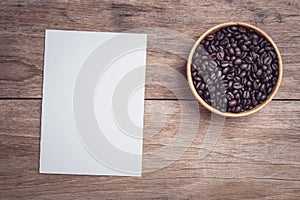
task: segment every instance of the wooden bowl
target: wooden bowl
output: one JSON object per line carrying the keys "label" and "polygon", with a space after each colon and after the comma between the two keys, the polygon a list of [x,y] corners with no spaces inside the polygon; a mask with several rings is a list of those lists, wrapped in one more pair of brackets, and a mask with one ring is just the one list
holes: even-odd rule
{"label": "wooden bowl", "polygon": [[[207,109],[214,113],[218,114],[222,116],[231,117],[237,117],[246,116],[254,113],[258,111],[267,105],[272,99],[277,92],[281,83],[283,70],[281,56],[277,46],[276,45],[272,39],[264,32],[260,29],[252,25],[240,22],[230,22],[226,23],[220,24],[206,31],[205,33],[201,35],[192,48],[189,55],[187,65],[187,75],[188,83],[191,89],[193,94],[195,97],[199,102],[201,104]],[[264,101],[264,102],[249,110],[244,111],[239,113],[226,112],[222,112],[208,104],[203,100],[197,92],[194,86],[192,77],[191,68],[191,67],[193,56],[197,47],[204,38],[210,34],[211,34],[223,28],[230,26],[242,26],[247,28],[251,28],[264,37],[270,42],[275,50],[277,56],[278,64],[278,77],[277,82],[273,90],[267,97]]]}

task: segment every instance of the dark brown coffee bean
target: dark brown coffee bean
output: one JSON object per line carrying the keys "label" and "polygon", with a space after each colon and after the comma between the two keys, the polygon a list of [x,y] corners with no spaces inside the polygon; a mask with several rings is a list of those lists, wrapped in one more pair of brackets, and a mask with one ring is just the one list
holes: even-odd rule
{"label": "dark brown coffee bean", "polygon": [[233,107],[237,105],[237,100],[233,99],[234,100],[230,100],[228,103],[229,108],[230,107]]}
{"label": "dark brown coffee bean", "polygon": [[252,42],[251,41],[247,41],[243,43],[247,46],[248,46],[252,44]]}
{"label": "dark brown coffee bean", "polygon": [[270,94],[271,93],[273,88],[271,87],[269,87],[267,91],[267,94]]}
{"label": "dark brown coffee bean", "polygon": [[235,77],[231,74],[229,74],[225,77],[229,80],[233,80],[234,78]]}
{"label": "dark brown coffee bean", "polygon": [[257,104],[258,103],[256,99],[254,98],[252,98],[252,99],[251,103],[252,101],[252,106],[250,107],[255,107]]}
{"label": "dark brown coffee bean", "polygon": [[264,92],[266,88],[266,85],[265,84],[261,84],[260,89],[261,92]]}
{"label": "dark brown coffee bean", "polygon": [[243,93],[243,97],[246,99],[250,98],[250,92],[248,91],[244,91]]}
{"label": "dark brown coffee bean", "polygon": [[214,40],[214,35],[209,35],[205,38],[210,41]]}
{"label": "dark brown coffee bean", "polygon": [[246,70],[248,68],[248,64],[244,63],[245,64],[241,64],[240,67],[242,70]]}
{"label": "dark brown coffee bean", "polygon": [[241,33],[245,33],[246,32],[246,28],[240,26],[238,29]]}
{"label": "dark brown coffee bean", "polygon": [[217,56],[218,61],[219,59],[220,61],[224,59],[224,52],[218,52],[216,58]]}
{"label": "dark brown coffee bean", "polygon": [[222,32],[218,32],[217,34],[217,38],[219,41],[223,39],[224,38],[224,34]]}
{"label": "dark brown coffee bean", "polygon": [[217,73],[216,77],[217,75],[217,79],[218,78],[222,77],[222,71],[218,70]]}
{"label": "dark brown coffee bean", "polygon": [[256,100],[259,101],[261,100],[262,96],[262,92],[258,92],[256,95]]}
{"label": "dark brown coffee bean", "polygon": [[243,88],[243,86],[238,82],[237,82],[233,84],[233,88],[234,88],[238,90]]}
{"label": "dark brown coffee bean", "polygon": [[221,67],[228,67],[229,65],[229,63],[223,63],[222,62]]}
{"label": "dark brown coffee bean", "polygon": [[241,112],[241,107],[240,106],[236,106],[235,112],[237,113]]}
{"label": "dark brown coffee bean", "polygon": [[270,65],[272,61],[272,58],[268,56],[269,57],[265,57],[264,62],[265,65]]}
{"label": "dark brown coffee bean", "polygon": [[264,92],[261,97],[261,100],[263,100],[263,102],[266,98],[267,96]]}
{"label": "dark brown coffee bean", "polygon": [[242,64],[242,60],[240,58],[236,58],[238,59],[235,59],[234,64],[238,65]]}
{"label": "dark brown coffee bean", "polygon": [[199,87],[200,90],[204,90],[205,88],[205,83],[201,83],[201,85]]}
{"label": "dark brown coffee bean", "polygon": [[227,74],[229,71],[230,70],[229,67],[227,67],[223,69],[223,74]]}
{"label": "dark brown coffee bean", "polygon": [[235,78],[234,76],[234,81],[237,82],[241,82],[241,78],[237,76]]}
{"label": "dark brown coffee bean", "polygon": [[241,45],[241,50],[243,51],[247,51],[248,49],[246,45]]}
{"label": "dark brown coffee bean", "polygon": [[250,81],[248,81],[247,84],[248,87],[251,87],[252,86],[252,82]]}
{"label": "dark brown coffee bean", "polygon": [[245,77],[247,73],[245,72],[247,71],[242,71],[240,74],[241,79],[242,78]]}
{"label": "dark brown coffee bean", "polygon": [[257,66],[258,65],[254,64],[252,66],[252,71],[255,72],[257,71]]}
{"label": "dark brown coffee bean", "polygon": [[233,92],[228,91],[226,96],[228,100],[232,100],[234,97],[235,96],[231,93]]}
{"label": "dark brown coffee bean", "polygon": [[240,94],[238,93],[235,94],[235,98],[238,102],[240,99]]}
{"label": "dark brown coffee bean", "polygon": [[209,65],[210,68],[216,68],[217,67],[217,63],[214,61],[210,61],[208,65]]}
{"label": "dark brown coffee bean", "polygon": [[230,55],[234,55],[234,53],[235,53],[233,48],[231,46],[228,50],[228,51]]}
{"label": "dark brown coffee bean", "polygon": [[258,69],[256,73],[257,77],[258,76],[262,75],[262,70],[260,69]]}

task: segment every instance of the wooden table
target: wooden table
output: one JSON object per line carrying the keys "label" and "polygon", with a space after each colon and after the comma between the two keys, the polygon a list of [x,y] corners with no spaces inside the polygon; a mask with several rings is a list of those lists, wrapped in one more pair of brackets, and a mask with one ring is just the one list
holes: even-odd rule
{"label": "wooden table", "polygon": [[[300,50],[300,4],[299,0],[245,1],[230,0],[202,1],[191,0],[147,1],[132,0],[104,1],[74,1],[62,0],[56,1],[20,0],[16,1],[2,0],[0,6],[0,199],[85,199],[89,198],[102,199],[142,199],[155,198],[206,199],[245,199],[249,198],[268,199],[300,199]],[[255,25],[267,32],[277,44],[281,52],[284,65],[283,81],[279,91],[275,98],[269,105],[259,112],[250,116],[241,118],[227,118],[218,142],[210,154],[203,159],[199,159],[199,151],[211,120],[211,114],[200,106],[200,124],[194,140],[181,157],[162,169],[152,172],[144,172],[141,178],[133,177],[84,176],[68,175],[47,175],[38,173],[43,66],[44,40],[45,29],[52,29],[120,32],[143,27],[162,27],[182,33],[190,38],[195,39],[210,27],[227,21],[241,21]],[[144,139],[144,154],[169,144],[177,133],[181,115],[179,102],[194,103],[194,99],[189,97],[178,101],[172,92],[158,85],[146,84],[144,136],[155,134]],[[184,75],[186,60],[175,54],[150,50],[147,53],[147,83],[152,83],[157,77],[168,81],[168,75],[152,68],[151,64],[157,63],[166,64]],[[167,121],[159,132],[156,128],[159,119],[150,119],[153,106],[163,106]],[[189,90],[187,85],[183,83],[177,87],[184,94]],[[193,125],[193,121],[188,120],[181,122]],[[187,113],[182,113],[189,118],[194,117]],[[147,156],[144,156],[144,163],[147,163]],[[186,48],[184,53],[189,53]],[[173,37],[172,43],[176,43]]]}

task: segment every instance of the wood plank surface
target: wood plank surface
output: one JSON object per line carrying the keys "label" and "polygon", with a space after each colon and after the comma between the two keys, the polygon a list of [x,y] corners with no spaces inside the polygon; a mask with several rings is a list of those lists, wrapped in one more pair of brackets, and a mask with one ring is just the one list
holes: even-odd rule
{"label": "wood plank surface", "polygon": [[[194,139],[178,160],[174,160],[167,166],[159,170],[147,172],[148,164],[165,162],[166,157],[160,157],[155,160],[150,156],[151,152],[170,144],[178,133],[178,128],[181,123],[193,126],[194,115],[189,112],[180,112],[183,104],[189,106],[193,101],[173,101],[163,100],[157,101],[145,100],[145,119],[143,168],[144,172],[141,178],[135,177],[117,177],[62,175],[52,175],[38,174],[41,100],[0,100],[0,107],[0,191],[0,199],[14,199],[18,198],[27,199],[71,199],[75,198],[82,199],[92,198],[111,199],[115,198],[130,199],[168,198],[185,199],[245,199],[249,198],[264,199],[300,199],[300,114],[298,101],[273,101],[263,110],[253,115],[243,118],[233,119],[226,119],[219,141],[207,157],[199,159],[200,146],[207,132],[211,119],[210,113],[200,107],[200,123]],[[162,118],[166,120],[163,126],[159,125]],[[179,145],[178,150],[183,151]]]}
{"label": "wood plank surface", "polygon": [[[49,1],[31,0],[0,0],[0,199],[240,199],[300,199],[300,50],[300,2],[296,0],[248,0],[244,1],[230,0],[159,0],[155,1],[121,0],[82,1],[56,0]],[[148,33],[145,109],[144,122],[143,177],[78,176],[74,175],[47,175],[38,173],[41,107],[43,72],[45,29]],[[196,103],[185,80],[180,78],[185,77],[186,58],[194,41],[210,27],[228,21],[240,21],[256,25],[270,35],[278,46],[282,56],[284,70],[282,84],[274,100],[258,113],[242,118],[225,118],[216,117]],[[199,157],[206,152],[210,152],[204,159]]]}
{"label": "wood plank surface", "polygon": [[[138,28],[151,27],[144,31],[149,34],[148,45],[156,44],[157,35],[161,33],[158,46],[173,44],[171,51],[157,50],[152,51],[148,48],[147,59],[147,72],[146,99],[172,99],[176,98],[169,88],[162,87],[161,84],[151,84],[154,82],[169,81],[169,77],[158,70],[153,70],[150,66],[154,63],[162,65],[168,65],[185,75],[186,59],[192,45],[184,40],[178,41],[178,36],[170,34],[172,30],[185,35],[185,39],[195,40],[209,28],[222,22],[235,21],[241,21],[256,25],[265,31],[273,38],[282,54],[284,66],[284,72],[282,85],[276,97],[278,99],[300,99],[300,91],[299,87],[300,81],[300,54],[298,50],[300,46],[300,26],[299,1],[295,0],[287,1],[283,0],[261,1],[250,0],[241,2],[234,0],[202,1],[190,0],[150,1],[139,1],[135,0],[129,1],[122,0],[116,1],[39,1],[35,0],[19,1],[1,0],[0,6],[0,98],[41,98],[42,90],[44,35],[45,29],[56,29],[98,31],[133,31]],[[189,89],[186,83],[177,86],[181,93],[188,95]],[[153,33],[149,31],[163,26],[167,31],[161,30]],[[182,52],[182,56],[178,56],[178,52]],[[158,80],[153,79],[158,76]],[[190,96],[186,98],[194,98]]]}

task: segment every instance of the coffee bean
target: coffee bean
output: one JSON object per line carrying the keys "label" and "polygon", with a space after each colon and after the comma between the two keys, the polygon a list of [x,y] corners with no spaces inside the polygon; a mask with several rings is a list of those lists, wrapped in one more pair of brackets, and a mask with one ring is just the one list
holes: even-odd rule
{"label": "coffee bean", "polygon": [[228,51],[230,55],[234,55],[234,53],[235,53],[233,48],[231,46],[228,50]]}
{"label": "coffee bean", "polygon": [[196,81],[197,81],[201,82],[203,80],[199,77],[197,76],[193,79]]}
{"label": "coffee bean", "polygon": [[234,64],[238,65],[242,64],[242,60],[240,58],[236,58],[238,59],[235,59]]}
{"label": "coffee bean", "polygon": [[242,64],[241,63],[240,67],[243,71],[244,70],[248,68],[248,64],[244,64],[246,63]]}
{"label": "coffee bean", "polygon": [[217,79],[218,78],[222,77],[222,71],[218,70],[217,73],[216,77],[217,75]]}
{"label": "coffee bean", "polygon": [[[205,83],[201,83],[201,85],[199,87],[200,90],[204,90],[205,88]],[[200,83],[200,82],[199,81],[199,83]]]}
{"label": "coffee bean", "polygon": [[252,82],[251,81],[247,81],[247,86],[250,87],[252,86]]}
{"label": "coffee bean", "polygon": [[235,83],[236,82],[240,82],[241,80],[241,78],[237,76],[235,77],[234,78]]}
{"label": "coffee bean", "polygon": [[231,108],[232,107],[236,106],[237,104],[237,100],[235,99],[231,100],[228,102],[228,104]]}
{"label": "coffee bean", "polygon": [[246,99],[250,98],[250,92],[248,91],[244,91],[243,93],[243,97]]}
{"label": "coffee bean", "polygon": [[245,33],[246,32],[246,28],[240,26],[238,29],[241,33]]}
{"label": "coffee bean", "polygon": [[223,69],[223,74],[227,74],[229,71],[230,70],[229,67],[227,67]]}
{"label": "coffee bean", "polygon": [[262,100],[264,101],[266,99],[267,95],[266,94],[262,94],[261,99]]}
{"label": "coffee bean", "polygon": [[278,65],[277,56],[272,45],[268,40],[252,29],[241,26],[228,26],[208,35],[204,40],[202,40],[196,49],[192,61],[191,72],[194,86],[201,98],[210,105],[223,112],[233,112],[238,113],[251,109],[265,101],[272,92],[277,82],[278,76]]}
{"label": "coffee bean", "polygon": [[261,84],[260,89],[261,92],[264,92],[266,88],[266,85],[265,84]]}
{"label": "coffee bean", "polygon": [[[231,74],[229,74],[225,77],[229,80],[233,80],[234,78],[235,77]],[[228,69],[229,69],[229,68],[228,67]]]}
{"label": "coffee bean", "polygon": [[252,66],[252,71],[255,72],[257,71],[257,66],[258,65],[254,64]]}
{"label": "coffee bean", "polygon": [[217,63],[214,61],[210,61],[208,65],[209,65],[210,68],[216,68],[217,67]]}
{"label": "coffee bean", "polygon": [[236,106],[235,112],[237,113],[241,112],[241,107],[240,106]]}
{"label": "coffee bean", "polygon": [[241,52],[241,49],[239,47],[235,47],[235,52],[238,53],[236,52]]}
{"label": "coffee bean", "polygon": [[264,60],[264,64],[266,65],[270,65],[272,61],[272,58],[268,56],[268,58],[267,56]]}
{"label": "coffee bean", "polygon": [[240,74],[241,79],[242,78],[245,77],[247,73],[245,72],[247,71],[242,71]]}
{"label": "coffee bean", "polygon": [[248,49],[246,45],[241,45],[242,52],[243,51],[247,51]]}
{"label": "coffee bean", "polygon": [[268,70],[268,67],[265,65],[263,65],[262,68],[264,71]]}
{"label": "coffee bean", "polygon": [[256,95],[256,100],[259,101],[261,100],[262,96],[262,92],[258,92]]}
{"label": "coffee bean", "polygon": [[229,63],[225,62],[224,61],[221,65],[221,67],[228,67],[229,65]]}
{"label": "coffee bean", "polygon": [[267,91],[267,94],[270,94],[271,93],[273,88],[271,87],[269,87]]}
{"label": "coffee bean", "polygon": [[241,97],[239,93],[236,93],[235,95],[235,99],[238,101],[240,101],[240,97]]}
{"label": "coffee bean", "polygon": [[223,60],[224,58],[224,52],[218,52],[216,57],[217,57],[218,60]]}
{"label": "coffee bean", "polygon": [[205,38],[210,41],[214,40],[214,35],[209,35]]}
{"label": "coffee bean", "polygon": [[237,89],[238,90],[243,88],[243,87],[240,83],[236,82],[235,84],[234,82],[233,88]]}
{"label": "coffee bean", "polygon": [[256,73],[257,77],[258,76],[262,75],[262,70],[260,69],[258,69]]}

